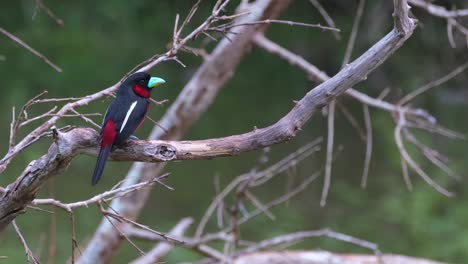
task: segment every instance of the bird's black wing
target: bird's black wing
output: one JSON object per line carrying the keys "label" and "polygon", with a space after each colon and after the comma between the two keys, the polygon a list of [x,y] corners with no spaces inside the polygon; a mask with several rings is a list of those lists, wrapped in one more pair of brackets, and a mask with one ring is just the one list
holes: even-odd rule
{"label": "bird's black wing", "polygon": [[143,121],[147,111],[149,102],[145,99],[140,99],[132,102],[124,112],[123,118],[119,119],[121,121],[116,125],[117,133],[116,144],[119,145],[125,142],[135,131],[139,127]]}

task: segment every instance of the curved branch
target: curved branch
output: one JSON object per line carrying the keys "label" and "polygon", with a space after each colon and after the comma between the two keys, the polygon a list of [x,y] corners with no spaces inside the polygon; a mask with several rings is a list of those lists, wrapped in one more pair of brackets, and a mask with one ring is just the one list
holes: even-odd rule
{"label": "curved branch", "polygon": [[429,260],[399,255],[390,254],[376,255],[352,254],[341,254],[324,251],[312,251],[290,250],[284,251],[266,251],[253,253],[244,255],[237,258],[232,262],[235,264],[266,264],[275,263],[280,264],[291,263],[314,264],[324,264],[328,263],[343,264],[352,264],[365,263],[369,264],[388,263],[411,264],[442,264],[444,263]]}
{"label": "curved branch", "polygon": [[447,10],[445,7],[433,4],[431,2],[422,0],[408,0],[409,3],[414,6],[424,9],[430,14],[438,17],[447,18],[456,18],[461,17],[468,16],[468,9],[463,9]]}

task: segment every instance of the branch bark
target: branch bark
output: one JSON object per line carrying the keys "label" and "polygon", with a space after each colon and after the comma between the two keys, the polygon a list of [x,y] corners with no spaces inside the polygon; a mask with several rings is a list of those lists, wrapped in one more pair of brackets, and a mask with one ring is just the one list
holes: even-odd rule
{"label": "branch bark", "polygon": [[[130,264],[144,264],[159,263],[161,258],[165,256],[174,246],[173,244],[166,242],[160,242],[152,249],[144,255],[132,261]],[[174,226],[168,234],[168,235],[178,237],[182,236],[184,232],[188,229],[193,222],[193,219],[189,218],[185,218],[180,220],[178,224]]]}
{"label": "branch bark", "polygon": [[432,15],[444,18],[456,18],[461,17],[468,16],[468,9],[462,9],[448,10],[444,7],[440,6],[434,4],[429,1],[421,0],[408,0],[409,3],[414,6],[427,10],[427,12],[431,14]]}
{"label": "branch bark", "polygon": [[234,260],[234,264],[284,264],[289,263],[312,264],[360,264],[364,263],[369,264],[390,263],[407,264],[442,264],[444,263],[429,260],[410,257],[400,255],[386,254],[380,256],[357,254],[340,254],[324,251],[268,251],[264,252],[260,252],[244,255],[239,257]]}

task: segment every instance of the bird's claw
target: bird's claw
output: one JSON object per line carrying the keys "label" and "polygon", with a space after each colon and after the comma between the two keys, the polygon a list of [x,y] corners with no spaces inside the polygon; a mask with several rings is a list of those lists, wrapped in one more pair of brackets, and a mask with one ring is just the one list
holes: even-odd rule
{"label": "bird's claw", "polygon": [[138,140],[139,140],[139,138],[133,135],[132,135],[127,139],[129,140],[133,140],[131,141]]}

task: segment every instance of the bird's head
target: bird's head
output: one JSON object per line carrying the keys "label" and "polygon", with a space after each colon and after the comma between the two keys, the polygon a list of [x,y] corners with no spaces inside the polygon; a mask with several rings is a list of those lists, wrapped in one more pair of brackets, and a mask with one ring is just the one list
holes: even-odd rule
{"label": "bird's head", "polygon": [[124,81],[121,86],[120,90],[124,89],[127,90],[130,88],[137,95],[142,97],[149,98],[151,93],[152,89],[166,82],[162,79],[157,77],[151,77],[148,73],[142,72],[138,72],[131,75],[126,79]]}

